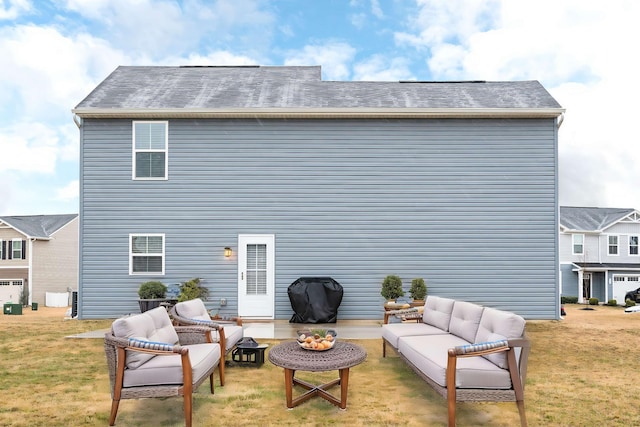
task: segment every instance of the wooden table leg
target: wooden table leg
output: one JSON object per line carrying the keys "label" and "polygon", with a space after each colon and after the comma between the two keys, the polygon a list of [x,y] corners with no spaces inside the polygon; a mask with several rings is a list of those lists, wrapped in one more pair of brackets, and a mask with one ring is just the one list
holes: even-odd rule
{"label": "wooden table leg", "polygon": [[284,368],[285,378],[285,390],[286,396],[287,408],[292,408],[294,407],[292,398],[293,394],[292,387],[293,389],[293,379],[295,374],[295,370]]}
{"label": "wooden table leg", "polygon": [[342,409],[346,409],[347,401],[348,380],[349,378],[349,368],[339,369],[339,374],[341,391],[341,395],[340,408]]}

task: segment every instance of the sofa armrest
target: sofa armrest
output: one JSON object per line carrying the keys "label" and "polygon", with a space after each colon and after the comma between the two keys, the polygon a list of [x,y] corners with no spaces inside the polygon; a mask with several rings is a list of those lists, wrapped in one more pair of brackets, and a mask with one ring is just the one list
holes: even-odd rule
{"label": "sofa armrest", "polygon": [[509,340],[501,340],[498,341],[479,343],[454,347],[448,350],[449,356],[458,357],[471,357],[506,351],[510,349]]}
{"label": "sofa armrest", "polygon": [[127,351],[135,351],[149,354],[158,355],[180,354],[184,354],[188,353],[188,349],[178,344],[174,345],[167,343],[155,342],[129,338],[125,347],[123,348]]}

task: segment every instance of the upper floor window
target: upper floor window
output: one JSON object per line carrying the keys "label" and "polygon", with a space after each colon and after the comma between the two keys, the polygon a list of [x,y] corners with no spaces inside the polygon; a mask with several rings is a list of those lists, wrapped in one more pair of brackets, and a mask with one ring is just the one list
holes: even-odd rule
{"label": "upper floor window", "polygon": [[23,241],[19,239],[15,239],[12,241],[11,258],[14,259],[19,259],[23,258]]}
{"label": "upper floor window", "polygon": [[26,259],[26,241],[19,239],[14,239],[10,240],[0,240],[0,259]]}
{"label": "upper floor window", "polygon": [[584,235],[582,234],[574,234],[572,235],[573,241],[573,245],[572,243],[573,250],[573,254],[576,255],[582,255],[584,252]]}
{"label": "upper floor window", "polygon": [[629,236],[629,255],[639,255],[639,236],[635,235],[637,236]]}
{"label": "upper floor window", "polygon": [[150,234],[146,235],[138,234],[130,234],[130,274],[145,274],[149,273],[158,274],[164,274],[164,234]]}
{"label": "upper floor window", "polygon": [[619,254],[618,245],[618,236],[616,235],[609,235],[608,238],[608,254],[611,255],[617,255]]}
{"label": "upper floor window", "polygon": [[133,121],[133,179],[166,179],[168,168],[167,162],[168,142],[168,122],[162,121]]}

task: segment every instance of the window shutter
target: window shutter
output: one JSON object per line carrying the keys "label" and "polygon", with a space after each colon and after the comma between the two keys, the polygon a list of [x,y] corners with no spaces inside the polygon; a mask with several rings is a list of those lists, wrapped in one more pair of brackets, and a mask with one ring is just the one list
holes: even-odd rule
{"label": "window shutter", "polygon": [[12,259],[12,241],[8,241],[7,259]]}
{"label": "window shutter", "polygon": [[22,240],[22,250],[21,257],[23,260],[26,259],[26,240]]}
{"label": "window shutter", "polygon": [[2,259],[6,259],[6,241],[2,240],[2,252],[1,250]]}

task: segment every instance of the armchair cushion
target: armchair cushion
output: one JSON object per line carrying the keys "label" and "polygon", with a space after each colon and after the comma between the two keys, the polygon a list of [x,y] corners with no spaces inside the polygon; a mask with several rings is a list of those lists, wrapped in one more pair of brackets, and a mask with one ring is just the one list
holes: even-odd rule
{"label": "armchair cushion", "polygon": [[[477,334],[474,342],[479,343],[505,340],[511,338],[516,338],[520,337],[524,334],[525,324],[525,320],[520,316],[516,314],[491,308],[485,308],[483,312]],[[501,368],[507,369],[508,365],[505,352],[501,352],[482,356],[495,364]]]}
{"label": "armchair cushion", "polygon": [[[166,355],[156,356],[135,369],[129,369],[124,377],[123,386],[128,387],[158,385],[178,385],[183,383],[183,375],[181,357],[179,354]],[[206,344],[194,344],[186,346],[189,350],[188,356],[192,366],[193,378],[201,378],[212,365],[217,365],[221,356],[220,345]]]}
{"label": "armchair cushion", "polygon": [[178,315],[182,317],[194,320],[211,321],[211,317],[210,317],[202,300],[198,298],[196,299],[180,302],[175,305],[175,310]]}
{"label": "armchair cushion", "polygon": [[[164,343],[172,345],[177,344],[179,340],[178,336],[173,326],[170,318],[164,307],[158,307],[143,313],[121,318],[113,322],[112,327],[114,336],[122,338],[132,338]],[[154,355],[137,352],[127,352],[126,366],[130,369],[134,369],[155,357]]]}

